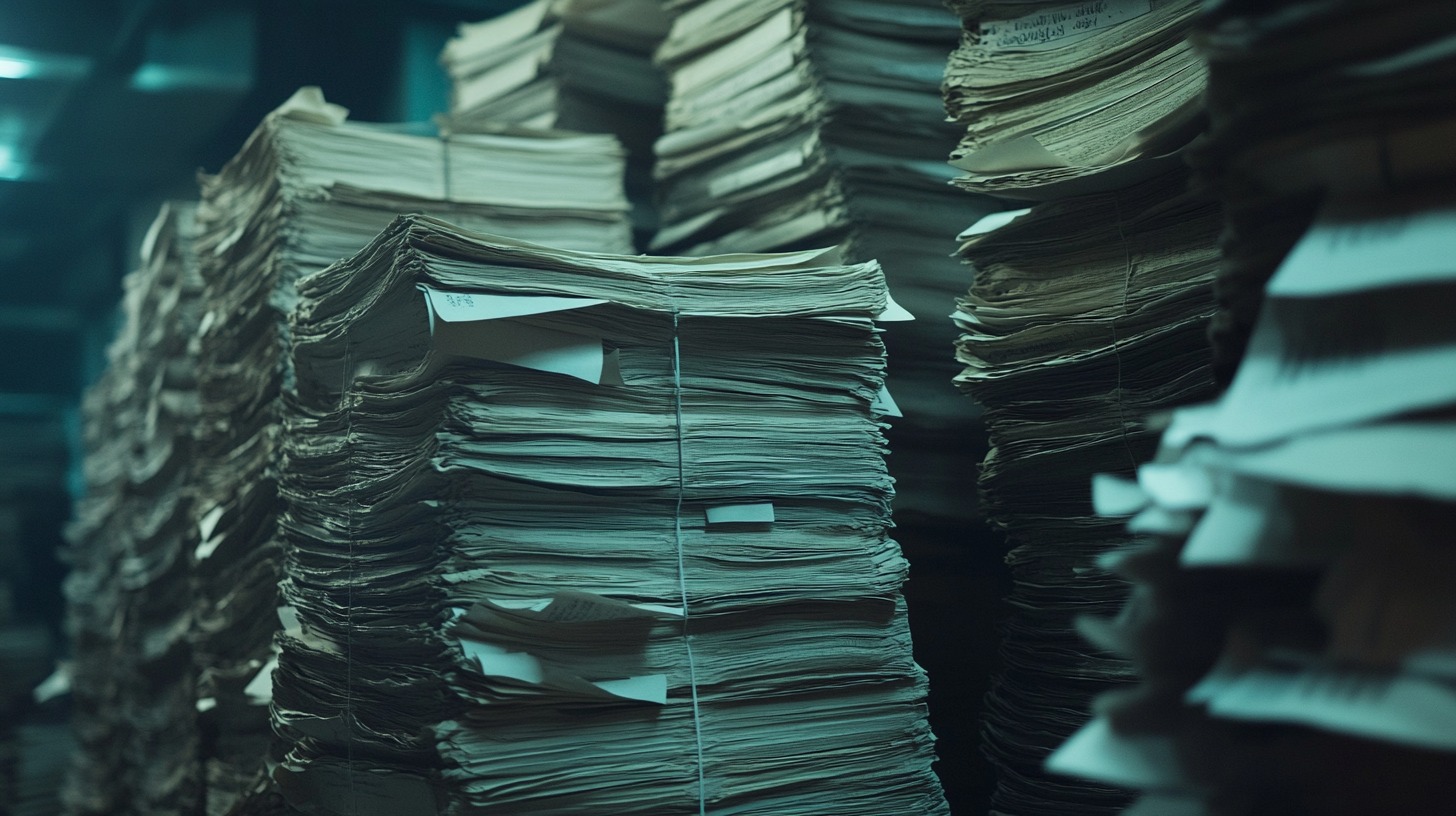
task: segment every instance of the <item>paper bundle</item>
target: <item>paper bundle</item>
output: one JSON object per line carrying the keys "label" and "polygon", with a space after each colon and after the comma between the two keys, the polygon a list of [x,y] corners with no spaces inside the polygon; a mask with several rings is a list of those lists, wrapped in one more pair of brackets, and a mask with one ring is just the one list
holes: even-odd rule
{"label": "paper bundle", "polygon": [[652,55],[666,33],[668,21],[659,0],[537,0],[484,22],[460,24],[457,35],[447,43],[439,59],[452,80],[449,128],[456,133],[487,132],[508,124],[616,135],[628,152],[626,191],[633,205],[632,221],[643,247],[657,228],[651,178],[652,145],[661,133],[662,109],[667,94],[662,72],[652,63]]}
{"label": "paper bundle", "polygon": [[965,130],[951,162],[966,173],[955,182],[970,191],[1041,200],[1123,185],[1180,163],[1175,152],[1201,129],[1200,95],[1206,85],[1206,70],[1186,37],[1198,4],[1195,0],[1096,0],[1074,3],[1019,0],[982,0],[950,4],[962,17],[965,32],[945,71],[944,88],[947,113]]}
{"label": "paper bundle", "polygon": [[[74,725],[79,745],[64,793],[67,814],[190,814],[196,812],[200,794],[196,757],[199,747],[190,638],[192,619],[191,588],[192,434],[197,415],[194,338],[201,315],[201,281],[191,247],[195,230],[191,205],[165,205],[145,239],[140,268],[126,277],[120,329],[108,350],[108,367],[83,402],[86,493],[68,530],[67,623],[75,656],[70,671],[74,702]],[[40,762],[44,754],[38,745],[30,758]],[[28,732],[44,741],[44,729]]]}
{"label": "paper bundle", "polygon": [[1140,468],[1136,485],[1103,481],[1101,510],[1158,537],[1155,547],[1122,556],[1119,569],[1137,582],[1133,598],[1117,619],[1085,622],[1087,635],[1134,658],[1146,682],[1135,692],[1101,701],[1101,716],[1053,757],[1055,768],[1147,792],[1139,812],[1192,814],[1446,812],[1456,805],[1456,744],[1450,737],[1456,702],[1452,529],[1456,524],[1456,335],[1449,317],[1456,302],[1456,199],[1451,198],[1449,154],[1427,140],[1456,114],[1437,89],[1450,76],[1450,9],[1312,2],[1272,9],[1218,6],[1200,20],[1198,41],[1211,62],[1211,137],[1198,158],[1205,178],[1227,199],[1229,216],[1220,276],[1226,315],[1222,362],[1237,373],[1220,401],[1174,413],[1156,459]]}
{"label": "paper bundle", "polygon": [[[1129,556],[1129,570],[1146,585],[1119,622],[1088,627],[1140,659],[1148,680],[1144,695],[1107,702],[1108,718],[1062,750],[1065,770],[1108,778],[1108,771],[1088,761],[1097,742],[1171,745],[1223,756],[1206,767],[1184,759],[1117,783],[1208,796],[1238,813],[1267,812],[1274,806],[1342,813],[1375,812],[1394,802],[1413,812],[1440,812],[1456,801],[1448,776],[1425,778],[1432,770],[1456,767],[1449,723],[1456,712],[1453,582],[1456,562],[1448,537],[1456,518],[1456,428],[1456,338],[1446,317],[1456,295],[1456,273],[1448,259],[1456,212],[1449,198],[1439,209],[1422,199],[1334,206],[1298,244],[1273,278],[1248,352],[1231,387],[1218,403],[1177,411],[1155,462],[1142,466],[1136,485],[1121,485],[1122,502],[1105,502],[1107,512],[1140,512],[1132,522],[1167,536],[1151,553]],[[1336,768],[1342,779],[1337,795],[1327,784]]]}
{"label": "paper bundle", "polygon": [[1115,609],[1125,593],[1123,582],[1097,568],[1097,554],[1126,541],[1120,525],[1093,516],[1087,483],[1094,472],[1129,472],[1151,452],[1152,438],[1143,420],[1152,411],[1208,397],[1211,387],[1205,331],[1212,304],[1210,288],[1217,257],[1214,242],[1220,222],[1217,208],[1186,193],[1187,172],[1173,172],[1115,191],[1045,203],[1029,210],[995,214],[964,232],[961,253],[971,266],[974,281],[953,315],[961,333],[957,354],[966,368],[956,381],[983,406],[991,447],[979,475],[985,517],[1008,535],[1013,584],[1001,651],[1004,664],[987,701],[985,748],[999,776],[992,803],[995,813],[1105,813],[1120,807],[1119,794],[1042,774],[1041,763],[1050,751],[1085,721],[1091,695],[1132,678],[1126,661],[1083,644],[1072,623],[1077,613]]}
{"label": "paper bundle", "polygon": [[914,663],[900,591],[907,566],[887,531],[890,496],[879,417],[885,363],[874,320],[889,304],[878,264],[842,265],[830,251],[683,259],[576,253],[463,231],[425,216],[401,218],[357,256],[302,281],[293,326],[296,381],[289,394],[285,468],[288,626],[274,686],[276,727],[293,746],[275,773],[290,801],[319,813],[717,813],[946,814],[934,773],[923,674]]}
{"label": "paper bundle", "polygon": [[1359,197],[1417,187],[1456,173],[1449,145],[1456,132],[1456,111],[1443,93],[1456,71],[1445,39],[1456,19],[1456,12],[1444,6],[1388,7],[1377,3],[1324,1],[1292,4],[1258,12],[1240,7],[1214,8],[1201,17],[1191,37],[1209,64],[1211,129],[1206,145],[1194,154],[1202,181],[1223,199],[1228,210],[1224,256],[1219,282],[1220,310],[1215,338],[1221,380],[1226,383],[1236,367],[1261,304],[1264,285],[1295,242],[1310,225],[1326,190]]}
{"label": "paper bundle", "polygon": [[201,418],[198,434],[197,646],[200,670],[200,707],[218,736],[207,756],[209,812],[223,813],[264,788],[263,761],[271,735],[267,715],[280,569],[278,526],[279,391],[291,378],[286,353],[289,341],[283,317],[295,301],[295,280],[359,249],[399,212],[426,211],[469,225],[575,247],[620,251],[630,249],[620,149],[610,137],[549,133],[431,137],[402,133],[400,128],[346,122],[344,109],[326,103],[317,89],[305,89],[268,117],[240,152],[217,176],[203,179],[199,248],[205,286],[200,359]]}
{"label": "paper bundle", "polygon": [[[666,32],[667,20],[659,3],[642,0],[536,0],[497,17],[477,23],[461,24],[441,55],[440,61],[452,80],[451,124],[461,130],[477,125],[518,124],[541,128],[562,127],[589,130],[580,119],[590,113],[639,120],[636,124],[651,129],[656,125],[665,94],[660,72],[652,65],[651,54]],[[632,107],[631,115],[610,111],[618,103]]]}
{"label": "paper bundle", "polygon": [[996,207],[987,201],[957,197],[947,184],[954,172],[943,163],[957,136],[940,111],[938,85],[946,54],[954,47],[957,26],[937,3],[869,0],[817,0],[809,3],[669,2],[674,24],[658,55],[672,83],[663,136],[656,147],[663,222],[654,249],[692,255],[729,251],[766,251],[843,242],[853,259],[880,258],[902,303],[918,320],[888,328],[894,397],[905,418],[895,423],[892,465],[898,484],[897,519],[947,529],[971,521],[975,503],[946,479],[982,453],[974,416],[944,385],[955,369],[945,350],[954,338],[942,316],[960,287],[961,272],[949,256],[948,234]]}

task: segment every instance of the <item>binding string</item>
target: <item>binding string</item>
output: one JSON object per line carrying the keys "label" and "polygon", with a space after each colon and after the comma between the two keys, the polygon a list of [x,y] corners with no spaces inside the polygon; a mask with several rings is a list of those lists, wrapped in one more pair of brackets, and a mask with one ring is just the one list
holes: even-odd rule
{"label": "binding string", "polygon": [[[353,816],[358,815],[358,801],[355,784],[354,735],[355,708],[354,704],[353,653],[354,618],[354,587],[356,579],[356,566],[354,542],[354,514],[355,496],[351,495],[346,498],[346,540],[348,551],[348,569],[346,587],[345,670],[345,722],[347,777],[350,812]],[[352,344],[346,328],[344,361],[340,391],[340,407],[345,411],[346,431],[345,439],[347,469],[350,479],[354,477],[353,411],[348,396],[353,367],[352,362]],[[351,485],[345,484],[345,490],[352,490]]]}
{"label": "binding string", "polygon": [[1117,320],[1127,317],[1130,285],[1134,274],[1134,266],[1130,248],[1125,231],[1119,197],[1115,192],[1112,196],[1118,234],[1124,251],[1125,269],[1121,301],[1121,314],[1113,317],[1110,322],[1116,371],[1115,399],[1119,417],[1120,433],[1124,448],[1129,458],[1130,466],[1135,473],[1140,463],[1133,450],[1128,436],[1129,424],[1124,400],[1123,379],[1123,360],[1121,352],[1122,341],[1118,333]]}
{"label": "binding string", "polygon": [[703,741],[701,723],[701,714],[695,663],[689,624],[689,597],[687,588],[682,526],[682,513],[685,491],[685,473],[682,375],[681,371],[680,322],[678,309],[674,304],[672,313],[673,323],[673,381],[677,458],[677,492],[674,519],[674,531],[680,595],[682,607],[682,635],[688,664],[696,755],[699,816],[706,816],[706,796]]}

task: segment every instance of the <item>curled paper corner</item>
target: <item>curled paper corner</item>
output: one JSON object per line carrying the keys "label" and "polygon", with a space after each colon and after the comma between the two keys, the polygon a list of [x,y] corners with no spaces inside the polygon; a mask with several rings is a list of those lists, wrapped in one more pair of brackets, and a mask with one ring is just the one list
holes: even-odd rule
{"label": "curled paper corner", "polygon": [[887,385],[882,385],[871,404],[871,411],[884,416],[897,417],[903,417],[903,413],[889,391]]}
{"label": "curled paper corner", "polygon": [[348,118],[349,110],[342,106],[327,102],[320,87],[311,85],[301,87],[287,100],[269,115],[272,116],[328,126],[337,126],[343,124]]}
{"label": "curled paper corner", "polygon": [[1030,208],[999,211],[984,216],[958,234],[956,240],[965,241],[974,237],[987,234],[1006,226],[1022,216],[1031,212]]}
{"label": "curled paper corner", "polygon": [[910,311],[901,305],[887,292],[886,297],[886,307],[875,319],[880,322],[891,322],[912,321],[916,318]]}

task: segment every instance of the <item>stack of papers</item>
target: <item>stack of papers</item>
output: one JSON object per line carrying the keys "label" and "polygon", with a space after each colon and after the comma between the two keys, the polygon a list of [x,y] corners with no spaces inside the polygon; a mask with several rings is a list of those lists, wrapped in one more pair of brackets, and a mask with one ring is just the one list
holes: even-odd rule
{"label": "stack of papers", "polygon": [[[1445,190],[1433,197],[1334,198],[1274,274],[1247,355],[1229,389],[1218,402],[1175,412],[1156,459],[1140,469],[1136,483],[1105,483],[1101,508],[1161,537],[1155,549],[1126,557],[1123,569],[1140,584],[1132,602],[1117,620],[1087,622],[1088,633],[1136,658],[1147,682],[1138,696],[1104,701],[1105,716],[1074,738],[1051,762],[1054,768],[1133,787],[1172,791],[1190,800],[1236,804],[1241,812],[1381,812],[1393,804],[1406,812],[1443,812],[1456,798],[1444,770],[1456,762],[1456,554],[1449,545],[1456,514],[1456,340],[1449,315],[1456,298],[1456,201]],[[1163,761],[1120,779],[1106,758],[1113,752],[1163,755]],[[1340,809],[1328,807],[1335,773]]]}
{"label": "stack of papers", "polygon": [[683,259],[571,252],[465,231],[426,216],[402,217],[357,256],[300,282],[282,483],[286,506],[288,624],[274,682],[275,725],[293,746],[274,773],[290,800],[325,813],[433,814],[441,806],[461,812],[663,814],[676,813],[947,814],[934,772],[923,673],[914,663],[900,588],[907,566],[887,532],[892,483],[885,469],[880,404],[885,360],[875,321],[890,305],[878,263],[843,265],[833,251]]}
{"label": "stack of papers", "polygon": [[[468,131],[479,125],[517,124],[535,127],[597,130],[582,126],[581,118],[590,112],[624,121],[642,119],[638,124],[652,128],[666,96],[661,74],[652,64],[652,53],[667,31],[667,19],[660,4],[646,0],[538,0],[483,22],[461,24],[439,58],[452,81],[450,120],[455,129]],[[640,110],[612,111],[620,103]]]}
{"label": "stack of papers", "polygon": [[69,810],[80,813],[116,812],[125,808],[152,814],[196,813],[200,792],[196,758],[199,749],[191,636],[193,616],[191,583],[193,470],[192,437],[198,413],[194,338],[201,318],[201,281],[192,247],[195,230],[191,205],[165,205],[142,245],[142,266],[126,277],[120,329],[108,350],[108,367],[83,400],[86,493],[68,530],[68,627],[76,655],[70,671],[78,749],[66,790]]}
{"label": "stack of papers", "polygon": [[1314,1],[1290,6],[1209,4],[1193,36],[1210,65],[1210,135],[1195,157],[1202,179],[1227,205],[1215,349],[1220,377],[1231,382],[1221,401],[1176,412],[1155,460],[1140,469],[1136,484],[1101,481],[1101,509],[1158,538],[1156,547],[1122,557],[1118,569],[1136,583],[1132,599],[1117,619],[1085,621],[1087,636],[1134,659],[1146,682],[1133,694],[1101,700],[1099,717],[1052,757],[1053,769],[1145,791],[1139,813],[1432,813],[1452,810],[1456,698],[1451,530],[1456,527],[1456,338],[1450,318],[1456,284],[1456,204],[1450,195],[1452,107],[1444,101],[1453,71],[1452,12],[1448,7]]}
{"label": "stack of papers", "polygon": [[1151,453],[1154,438],[1144,423],[1150,413],[1211,395],[1206,335],[1220,219],[1218,207],[1187,194],[1188,172],[1176,170],[1117,191],[1070,198],[988,217],[963,233],[961,253],[973,269],[973,282],[953,316],[961,333],[957,352],[965,368],[956,381],[983,406],[991,448],[979,475],[986,519],[1008,534],[1013,582],[1002,650],[1005,666],[987,701],[986,746],[999,775],[992,807],[1010,813],[1115,812],[1122,800],[1116,792],[1043,775],[1040,764],[1050,751],[1085,721],[1092,693],[1131,679],[1127,661],[1083,644],[1073,625],[1076,614],[1115,610],[1125,594],[1124,583],[1097,567],[1097,555],[1127,540],[1119,524],[1093,516],[1087,483],[1095,472],[1130,472]]}
{"label": "stack of papers", "polygon": [[651,175],[653,144],[661,133],[662,110],[667,92],[662,72],[652,62],[653,53],[666,34],[669,21],[659,0],[538,0],[484,22],[460,24],[456,36],[448,42],[439,59],[452,80],[450,129],[456,133],[487,132],[507,124],[614,134],[628,151],[627,192],[633,204],[632,219],[644,247],[657,226]]}
{"label": "stack of papers", "polygon": [[[1327,190],[1360,197],[1415,187],[1456,173],[1450,144],[1456,136],[1456,110],[1444,102],[1443,91],[1455,77],[1450,9],[1433,6],[1415,9],[1335,0],[1321,0],[1278,11],[1226,5],[1211,6],[1190,36],[1209,66],[1217,92],[1209,95],[1210,133],[1196,157],[1206,182],[1228,205],[1227,239],[1219,286],[1224,307],[1218,317],[1215,336],[1220,378],[1225,384],[1233,375],[1257,316],[1265,285],[1293,244],[1308,229]],[[1310,47],[1286,48],[1295,38]]]}
{"label": "stack of papers", "polygon": [[622,154],[611,136],[529,133],[432,137],[401,132],[403,128],[349,123],[346,111],[325,101],[317,88],[306,88],[268,116],[240,152],[218,175],[203,179],[199,250],[205,285],[203,319],[199,330],[201,417],[198,429],[197,524],[197,641],[201,671],[198,706],[219,735],[207,760],[209,810],[226,813],[231,801],[257,791],[270,734],[267,711],[281,563],[277,528],[280,389],[288,382],[286,313],[295,300],[294,281],[358,250],[397,214],[424,210],[468,225],[569,246],[630,250],[630,236],[621,184]]}
{"label": "stack of papers", "polygon": [[1111,0],[1058,4],[1020,0],[986,0],[955,5],[967,29],[945,72],[946,111],[965,130],[951,162],[964,173],[955,183],[971,191],[1039,199],[1122,185],[1181,161],[1173,154],[1201,129],[1200,96],[1206,84],[1206,69],[1188,41],[1187,33],[1198,6],[1197,0]]}
{"label": "stack of papers", "polygon": [[852,259],[881,259],[902,305],[919,320],[888,326],[893,395],[904,420],[896,421],[892,467],[898,482],[897,519],[951,528],[971,522],[975,502],[950,479],[981,454],[974,412],[945,385],[956,369],[949,353],[955,334],[942,318],[963,284],[948,235],[999,205],[959,194],[947,184],[956,172],[944,164],[958,131],[945,121],[938,93],[946,55],[955,45],[959,27],[938,3],[921,0],[816,0],[807,4],[735,2],[672,2],[673,27],[658,54],[672,81],[664,136],[656,145],[663,220],[653,249],[690,255],[735,251],[768,251],[842,243]]}

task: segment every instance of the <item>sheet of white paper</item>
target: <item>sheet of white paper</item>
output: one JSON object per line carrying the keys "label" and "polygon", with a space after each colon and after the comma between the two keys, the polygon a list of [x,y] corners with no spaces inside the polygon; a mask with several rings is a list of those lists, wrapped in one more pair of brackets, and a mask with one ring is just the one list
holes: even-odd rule
{"label": "sheet of white paper", "polygon": [[1150,463],[1140,467],[1138,471],[1138,486],[1159,506],[1169,510],[1190,510],[1206,507],[1213,497],[1215,490],[1214,481],[1206,470],[1197,466],[1183,463],[1166,464]]}
{"label": "sheet of white paper", "polygon": [[1032,136],[1024,136],[992,145],[950,162],[953,167],[973,173],[992,174],[1021,171],[1070,167],[1068,163],[1048,150]]}
{"label": "sheet of white paper", "polygon": [[1422,496],[1445,501],[1456,501],[1456,421],[1376,424],[1303,435],[1276,446],[1251,450],[1224,449],[1205,442],[1188,450],[1187,461],[1264,480],[1336,491]]}
{"label": "sheet of white paper", "polygon": [[1288,567],[1315,566],[1326,562],[1333,554],[1321,548],[1300,550],[1297,546],[1293,520],[1277,486],[1260,480],[1234,477],[1222,494],[1215,499],[1193,530],[1180,554],[1180,561],[1187,567]]}
{"label": "sheet of white paper", "polygon": [[285,605],[277,608],[277,614],[283,631],[292,636],[297,637],[302,635],[302,628],[301,623],[298,617],[297,611],[294,607]]}
{"label": "sheet of white paper", "polygon": [[438,322],[434,335],[434,346],[442,352],[488,360],[574,377],[595,384],[602,384],[605,365],[605,354],[600,338],[549,329],[511,320],[483,320],[470,322]]}
{"label": "sheet of white paper", "polygon": [[1138,535],[1151,535],[1180,536],[1188,534],[1194,526],[1195,521],[1193,513],[1186,511],[1176,511],[1154,506],[1143,510],[1129,520],[1127,527],[1129,532]]}
{"label": "sheet of white paper", "polygon": [[481,293],[447,292],[420,285],[433,314],[438,320],[446,322],[462,322],[492,320],[526,316],[582,308],[604,304],[607,300],[575,297],[551,296],[528,296]]}
{"label": "sheet of white paper", "polygon": [[1290,362],[1276,323],[1261,318],[1246,354],[1210,428],[1204,429],[1223,443],[1234,446],[1263,444],[1297,433],[1383,418],[1456,403],[1456,343],[1387,350],[1358,357],[1342,357],[1329,360]]}
{"label": "sheet of white paper", "polygon": [[273,672],[278,666],[278,660],[275,655],[266,662],[244,689],[244,693],[252,703],[259,705],[266,705],[271,703],[273,695]]}
{"label": "sheet of white paper", "polygon": [[875,318],[880,322],[891,322],[910,321],[915,320],[915,316],[908,310],[895,301],[894,298],[887,293],[887,305],[885,310]]}
{"label": "sheet of white paper", "polygon": [[1323,213],[1290,252],[1266,288],[1271,297],[1320,297],[1402,285],[1456,281],[1456,206],[1432,207],[1373,208],[1364,204],[1330,208]]}
{"label": "sheet of white paper", "polygon": [[1132,516],[1147,506],[1150,500],[1148,494],[1134,481],[1113,474],[1093,474],[1092,483],[1092,499],[1094,510],[1099,516],[1110,517]]}
{"label": "sheet of white paper", "polygon": [[1208,679],[1188,691],[1188,700],[1203,702],[1215,717],[1297,723],[1344,733],[1444,751],[1456,751],[1456,688],[1433,678],[1407,674],[1385,674],[1321,668],[1293,669],[1259,667]]}
{"label": "sheet of white paper", "polygon": [[1117,733],[1106,718],[1100,716],[1093,719],[1056,750],[1046,761],[1046,768],[1052,772],[1104,781],[1118,786],[1141,789],[1185,789],[1190,783],[1181,769],[1171,740],[1154,735]]}
{"label": "sheet of white paper", "polygon": [[534,685],[542,684],[545,676],[545,670],[540,660],[527,653],[510,651],[501,647],[467,638],[461,638],[460,642],[466,657],[475,660],[482,673],[488,676],[507,678]]}
{"label": "sheet of white paper", "polygon": [[964,240],[979,235],[991,232],[1009,224],[1018,218],[1031,212],[1030,208],[1009,210],[988,214],[958,234],[957,239]]}
{"label": "sheet of white paper", "polygon": [[610,680],[594,681],[594,685],[610,695],[620,698],[665,705],[667,701],[667,675],[656,674]]}

